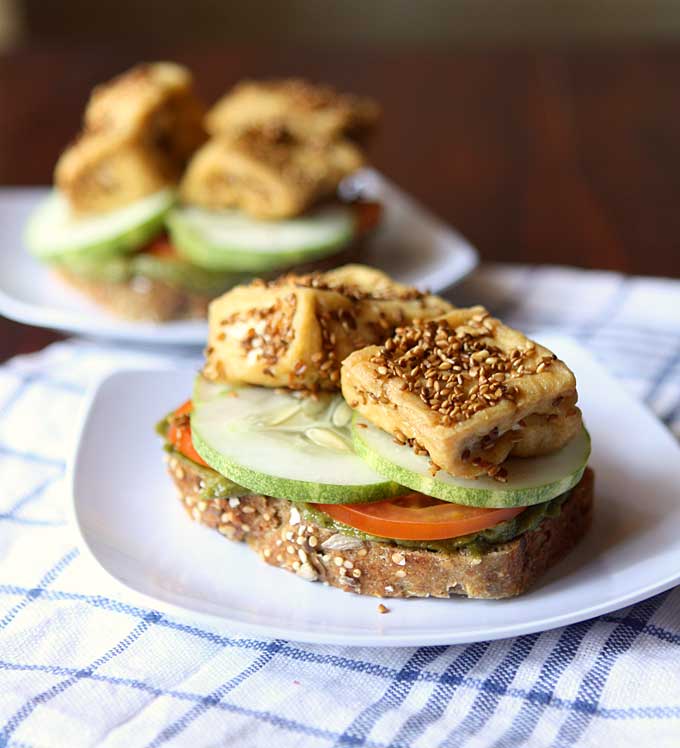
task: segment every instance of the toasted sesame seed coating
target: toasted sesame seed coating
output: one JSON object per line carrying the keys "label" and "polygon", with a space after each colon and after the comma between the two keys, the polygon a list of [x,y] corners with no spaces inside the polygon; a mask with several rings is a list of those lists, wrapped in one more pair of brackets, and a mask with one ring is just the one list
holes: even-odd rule
{"label": "toasted sesame seed coating", "polygon": [[574,407],[577,397],[574,375],[554,354],[493,318],[481,307],[455,310],[440,318],[414,320],[412,324],[400,326],[381,344],[367,347],[350,355],[342,365],[342,394],[368,420],[392,435],[396,444],[411,446],[416,454],[430,457],[432,476],[442,469],[454,475],[471,478],[486,473],[500,482],[507,481],[507,470],[499,467],[510,455],[535,456],[561,448],[581,427],[580,411]]}

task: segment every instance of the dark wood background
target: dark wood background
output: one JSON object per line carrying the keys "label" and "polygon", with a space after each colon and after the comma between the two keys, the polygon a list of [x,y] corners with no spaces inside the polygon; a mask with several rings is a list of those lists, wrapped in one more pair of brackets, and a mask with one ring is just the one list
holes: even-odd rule
{"label": "dark wood background", "polygon": [[[465,234],[478,247],[483,260],[556,263],[678,277],[680,269],[680,48],[635,48],[592,51],[446,51],[276,48],[269,45],[234,48],[124,48],[120,44],[85,48],[30,48],[0,56],[0,185],[48,184],[58,153],[77,130],[83,105],[92,86],[140,60],[168,58],[188,64],[194,71],[200,91],[209,102],[242,77],[300,75],[378,97],[385,109],[384,125],[370,146],[374,164]],[[43,346],[57,335],[0,319],[0,359]]]}

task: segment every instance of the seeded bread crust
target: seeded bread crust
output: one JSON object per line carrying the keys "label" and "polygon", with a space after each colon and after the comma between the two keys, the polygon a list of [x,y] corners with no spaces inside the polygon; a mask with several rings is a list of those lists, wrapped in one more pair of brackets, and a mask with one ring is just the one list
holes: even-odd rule
{"label": "seeded bread crust", "polygon": [[[137,277],[124,282],[114,282],[89,279],[61,268],[52,271],[65,283],[83,294],[115,316],[131,321],[161,322],[170,320],[189,319],[206,319],[209,304],[215,295],[202,295],[171,286],[161,281],[144,277]],[[360,258],[363,245],[362,240],[357,240],[340,252],[325,259],[296,266],[295,273],[323,272],[348,262],[355,262]]]}
{"label": "seeded bread crust", "polygon": [[179,492],[183,504],[192,518],[232,540],[245,541],[267,563],[288,570],[309,581],[320,581],[347,591],[380,597],[427,597],[448,598],[459,594],[472,598],[499,599],[521,595],[550,567],[566,555],[581,539],[592,523],[594,473],[588,469],[557,517],[548,517],[535,529],[508,543],[476,556],[463,550],[444,552],[405,548],[373,541],[363,541],[314,525],[306,524],[292,502],[259,495],[205,501],[200,499],[201,477],[170,456],[168,462],[168,471]]}
{"label": "seeded bread crust", "polygon": [[61,280],[82,293],[117,317],[133,321],[148,321],[159,322],[174,319],[183,319],[206,318],[208,305],[212,297],[198,295],[185,290],[176,288],[159,281],[142,277],[137,277],[125,282],[114,282],[88,279],[61,269],[55,272]]}

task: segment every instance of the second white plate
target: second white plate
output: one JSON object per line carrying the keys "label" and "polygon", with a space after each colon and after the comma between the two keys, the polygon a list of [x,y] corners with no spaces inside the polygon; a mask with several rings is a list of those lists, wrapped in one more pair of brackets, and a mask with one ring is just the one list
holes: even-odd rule
{"label": "second white plate", "polygon": [[[47,193],[47,188],[0,189],[0,314],[23,323],[81,334],[153,344],[205,344],[208,328],[204,321],[173,321],[155,324],[123,321],[110,315],[58,281],[47,268],[26,252],[22,237],[26,220],[32,209]],[[475,267],[478,261],[477,253],[462,236],[429,213],[405,193],[374,170],[364,170],[351,179],[351,187],[372,199],[380,200],[385,209],[384,220],[362,256],[361,261],[385,270],[398,281],[439,292],[459,281]]]}
{"label": "second white plate", "polygon": [[634,603],[680,582],[680,503],[677,499],[680,482],[680,449],[670,433],[595,362],[588,353],[566,338],[545,334],[537,338],[568,361],[579,381],[580,401],[593,442],[592,464],[596,473],[595,524],[585,540],[526,595],[505,601],[451,600],[389,600],[389,615],[377,613],[378,600],[311,583],[265,564],[243,544],[231,542],[188,519],[165,472],[159,440],[153,430],[154,422],[186,399],[191,390],[193,371],[130,371],[114,374],[98,388],[85,419],[71,473],[75,516],[84,546],[111,577],[135,591],[148,604],[248,634],[315,642],[370,646],[405,646],[464,643],[526,634],[580,621]]}

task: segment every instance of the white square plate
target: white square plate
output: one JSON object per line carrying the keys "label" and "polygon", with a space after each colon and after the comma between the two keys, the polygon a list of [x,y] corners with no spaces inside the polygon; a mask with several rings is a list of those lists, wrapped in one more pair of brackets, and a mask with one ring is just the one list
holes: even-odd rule
{"label": "white square plate", "polygon": [[[47,193],[47,188],[0,189],[0,314],[23,323],[81,334],[147,343],[204,345],[207,335],[207,324],[201,320],[172,321],[161,323],[127,322],[110,315],[53,276],[47,267],[27,253],[22,238],[26,220],[32,209]],[[384,206],[384,219],[379,229],[367,244],[361,261],[388,271],[396,280],[438,293],[459,281],[474,269],[478,261],[477,253],[462,236],[435,217],[376,171],[367,169],[358,173],[343,187],[350,192],[358,190],[369,198],[379,200]]]}
{"label": "white square plate", "polygon": [[155,422],[189,396],[193,375],[191,371],[120,371],[103,382],[95,394],[83,424],[72,472],[75,519],[85,547],[109,574],[162,608],[176,612],[180,609],[247,634],[306,641],[369,646],[403,646],[463,643],[525,634],[580,621],[634,603],[670,587],[680,581],[680,500],[680,448],[667,430],[596,363],[581,347],[561,336],[545,334],[537,338],[565,359],[577,374],[581,404],[593,442],[592,464],[596,474],[596,506],[594,526],[580,546],[548,573],[528,595],[504,601],[448,600],[389,600],[389,615],[377,614],[378,600],[311,583],[265,564],[243,544],[232,542],[188,519],[165,472],[159,440],[152,430]]}

